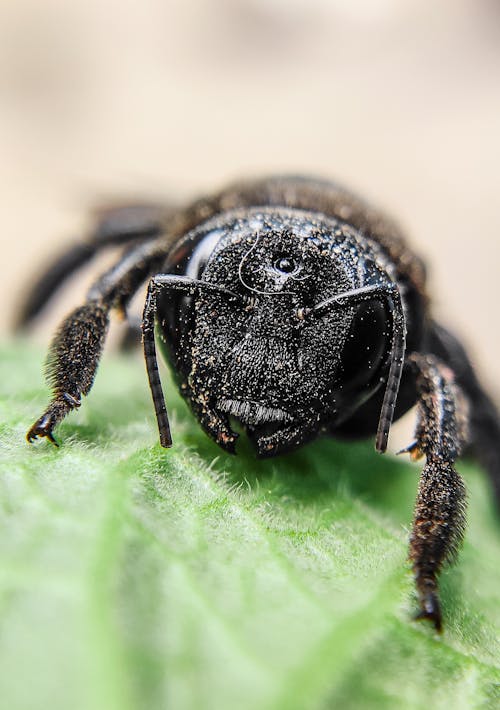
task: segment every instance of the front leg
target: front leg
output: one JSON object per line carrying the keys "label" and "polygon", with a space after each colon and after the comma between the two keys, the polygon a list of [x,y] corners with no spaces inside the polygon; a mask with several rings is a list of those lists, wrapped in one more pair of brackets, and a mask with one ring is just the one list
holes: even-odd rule
{"label": "front leg", "polygon": [[27,439],[30,443],[39,437],[47,437],[53,444],[58,445],[53,436],[53,429],[71,410],[80,406],[81,396],[87,394],[91,389],[109,324],[109,306],[103,303],[92,302],[75,309],[66,317],[53,339],[46,364],[46,373],[47,379],[53,390],[53,396],[47,408],[27,433]]}
{"label": "front leg", "polygon": [[119,262],[96,281],[92,287],[86,303],[74,309],[63,321],[53,339],[46,362],[46,378],[52,389],[52,397],[48,406],[27,433],[27,439],[30,443],[39,437],[45,437],[56,444],[53,434],[54,427],[72,410],[80,406],[81,397],[88,394],[92,386],[109,326],[109,316],[111,309],[123,309],[158,261],[163,258],[163,244],[146,243],[127,253]]}
{"label": "front leg", "polygon": [[426,464],[421,475],[410,542],[410,559],[413,566],[420,607],[418,618],[431,620],[437,631],[441,631],[442,624],[437,577],[444,563],[452,561],[456,555],[463,537],[465,526],[466,493],[464,484],[453,463],[461,453],[468,437],[468,407],[461,391],[453,379],[453,373],[434,356],[414,354],[409,358],[417,371],[416,381],[418,394],[418,416],[415,443],[409,448],[413,457],[426,456]]}

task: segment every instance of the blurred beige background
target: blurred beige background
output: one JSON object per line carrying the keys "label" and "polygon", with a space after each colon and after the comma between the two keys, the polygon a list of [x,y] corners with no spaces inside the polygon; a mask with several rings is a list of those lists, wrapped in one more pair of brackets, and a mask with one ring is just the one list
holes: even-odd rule
{"label": "blurred beige background", "polygon": [[[0,325],[6,333],[19,295],[54,251],[85,228],[87,207],[103,199],[155,195],[183,199],[211,189],[237,176],[286,171],[318,173],[346,183],[397,217],[406,226],[416,248],[429,259],[436,313],[464,336],[493,391],[499,396],[498,276],[500,221],[500,3],[493,0],[139,0],[0,0],[0,163],[2,246],[0,293]],[[59,313],[73,305],[75,296],[67,289]],[[46,319],[53,326],[57,310]]]}

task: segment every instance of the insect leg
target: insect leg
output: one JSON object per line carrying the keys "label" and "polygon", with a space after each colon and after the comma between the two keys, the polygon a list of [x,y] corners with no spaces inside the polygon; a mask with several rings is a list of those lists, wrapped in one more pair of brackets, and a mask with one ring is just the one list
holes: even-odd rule
{"label": "insect leg", "polygon": [[53,443],[57,445],[52,433],[54,428],[71,410],[80,406],[81,395],[85,395],[90,391],[102,350],[109,324],[109,305],[103,303],[93,302],[79,307],[72,311],[62,323],[55,335],[51,345],[46,363],[46,379],[52,388],[53,396],[49,405],[42,415],[33,425],[27,433],[27,439],[30,443],[39,437],[46,437]]}
{"label": "insect leg", "polygon": [[453,371],[457,382],[469,400],[470,406],[470,445],[472,452],[488,473],[492,481],[498,505],[500,506],[500,419],[498,411],[495,405],[483,388],[476,375],[464,348],[455,336],[437,324],[432,324],[430,350],[448,364]]}
{"label": "insect leg", "polygon": [[87,239],[74,244],[60,254],[48,267],[31,288],[17,316],[16,327],[20,329],[29,325],[39,314],[47,303],[67,279],[76,271],[84,266],[99,252],[107,247],[120,246],[157,237],[162,233],[165,209],[153,204],[137,204],[102,210],[98,216],[97,224]]}
{"label": "insect leg", "polygon": [[416,381],[418,394],[416,440],[409,449],[413,458],[426,457],[426,463],[421,474],[410,541],[410,559],[413,566],[420,607],[418,618],[430,619],[439,632],[442,626],[437,577],[443,565],[454,560],[463,537],[465,526],[466,493],[464,484],[454,465],[455,461],[462,451],[467,439],[468,414],[466,401],[460,389],[453,380],[450,369],[433,355],[412,354],[409,360],[417,370]]}
{"label": "insect leg", "polygon": [[80,406],[81,396],[88,394],[92,386],[109,325],[109,314],[112,308],[122,308],[151,273],[155,272],[164,255],[161,245],[146,243],[138,247],[99,279],[92,288],[85,304],[76,308],[64,319],[56,333],[50,347],[46,365],[46,378],[52,389],[52,398],[47,408],[27,433],[27,439],[30,443],[39,437],[46,437],[55,444],[53,429],[71,410]]}

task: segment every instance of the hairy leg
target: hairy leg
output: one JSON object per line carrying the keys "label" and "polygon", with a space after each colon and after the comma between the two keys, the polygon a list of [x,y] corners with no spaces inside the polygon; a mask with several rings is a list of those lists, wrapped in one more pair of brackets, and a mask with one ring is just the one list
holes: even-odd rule
{"label": "hairy leg", "polygon": [[52,397],[46,409],[29,430],[26,438],[30,443],[39,437],[46,437],[54,443],[53,431],[55,426],[72,410],[80,406],[81,396],[88,394],[92,386],[109,325],[109,313],[114,308],[123,309],[141,284],[156,270],[164,257],[162,246],[154,243],[147,243],[138,247],[98,280],[91,290],[86,304],[76,308],[64,319],[56,333],[50,347],[45,370],[46,378],[52,389]]}
{"label": "hairy leg", "polygon": [[91,389],[108,328],[109,320],[109,304],[93,302],[76,308],[63,322],[56,333],[50,348],[46,364],[46,378],[52,388],[53,395],[48,407],[27,433],[27,439],[30,443],[37,438],[44,436],[57,445],[52,433],[54,428],[71,410],[80,406],[81,396],[87,394]]}
{"label": "hairy leg", "polygon": [[454,373],[456,381],[470,402],[470,436],[469,440],[471,451],[490,476],[494,489],[498,506],[500,507],[500,418],[497,408],[479,381],[464,348],[457,338],[439,325],[434,324],[431,334],[430,350],[450,366]]}
{"label": "hairy leg", "polygon": [[410,542],[410,559],[413,566],[420,607],[418,618],[428,618],[439,632],[442,626],[437,577],[443,565],[453,560],[461,543],[465,526],[466,493],[464,483],[454,467],[455,461],[462,451],[468,437],[468,407],[459,387],[455,384],[451,370],[433,355],[414,355],[409,358],[417,370],[418,414],[415,443],[408,448],[413,458],[426,457],[426,463],[421,475]]}

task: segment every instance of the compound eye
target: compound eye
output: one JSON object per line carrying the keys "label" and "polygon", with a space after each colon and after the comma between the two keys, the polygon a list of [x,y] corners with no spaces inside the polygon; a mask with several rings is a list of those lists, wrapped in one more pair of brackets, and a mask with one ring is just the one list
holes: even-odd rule
{"label": "compound eye", "polygon": [[274,263],[274,267],[276,270],[288,275],[293,274],[298,272],[300,267],[292,258],[284,256],[277,259]]}

